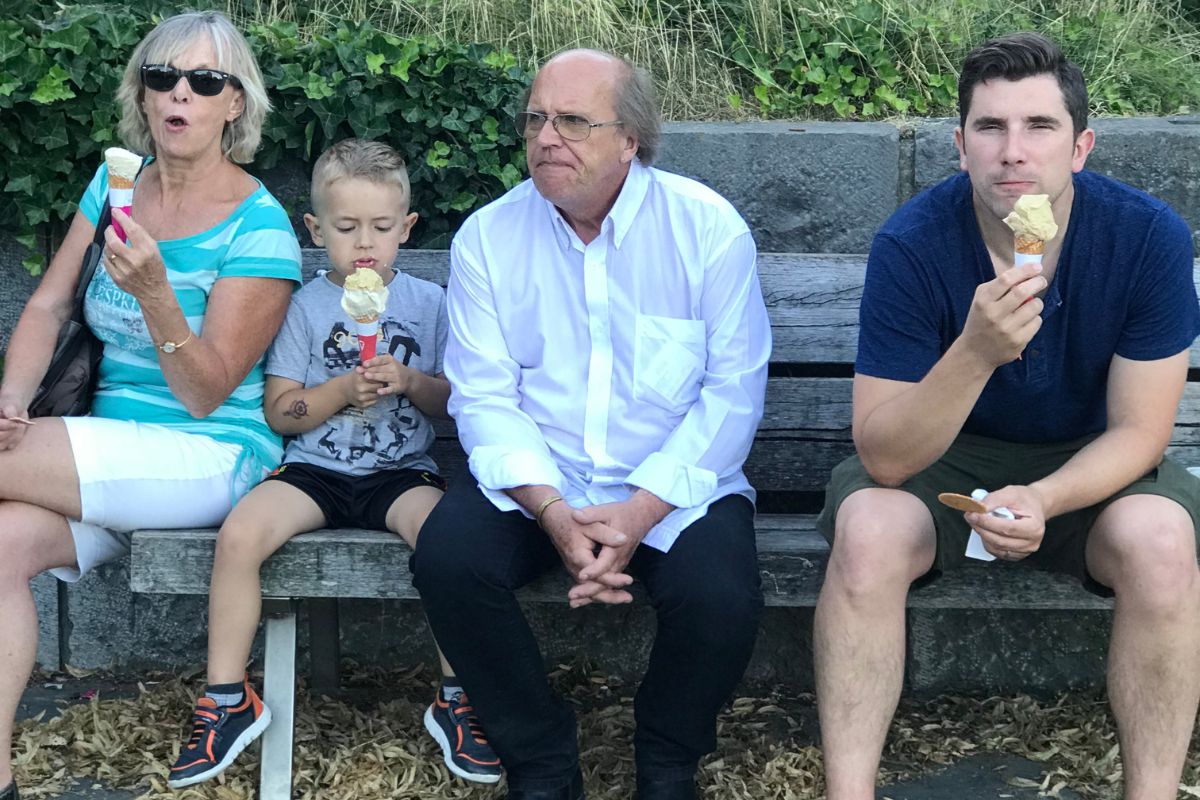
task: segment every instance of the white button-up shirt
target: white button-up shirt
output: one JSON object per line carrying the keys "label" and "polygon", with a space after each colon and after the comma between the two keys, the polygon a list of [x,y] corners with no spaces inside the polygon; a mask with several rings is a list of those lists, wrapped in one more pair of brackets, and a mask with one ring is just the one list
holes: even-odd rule
{"label": "white button-up shirt", "polygon": [[641,166],[636,159],[596,239],[585,245],[553,205],[528,180],[471,216],[453,239],[448,300],[450,332],[444,367],[452,387],[449,408],[479,487],[497,508],[505,511],[522,509],[503,490],[525,485],[551,485],[576,507],[626,500],[640,486],[677,508],[648,533],[643,542],[663,551],[716,500],[736,492],[753,501],[756,494],[741,471],[762,413],[772,335],[756,271],[756,250],[749,228],[729,202],[697,181]]}

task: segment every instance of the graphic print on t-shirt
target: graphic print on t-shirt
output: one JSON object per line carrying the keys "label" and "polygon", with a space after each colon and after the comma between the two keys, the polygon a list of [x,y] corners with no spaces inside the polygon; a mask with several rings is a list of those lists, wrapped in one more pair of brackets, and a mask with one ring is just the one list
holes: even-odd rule
{"label": "graphic print on t-shirt", "polygon": [[345,324],[341,322],[336,322],[324,342],[323,348],[325,368],[332,370],[342,370],[351,369],[358,364],[359,349],[356,337],[350,333]]}
{"label": "graphic print on t-shirt", "polygon": [[153,353],[153,348],[139,303],[134,296],[119,288],[108,273],[102,258],[87,289],[88,303],[88,323],[100,339],[120,349],[139,354]]}
{"label": "graphic print on t-shirt", "polygon": [[[398,468],[406,452],[405,446],[418,426],[418,421],[411,411],[412,403],[406,396],[398,395],[381,402],[367,411],[350,405],[329,420],[317,444],[329,458],[353,464],[364,461],[374,469]],[[388,318],[380,320],[379,351],[388,353],[397,361],[406,366],[422,354],[414,323]],[[359,365],[359,345],[356,337],[343,322],[333,322],[322,348],[324,368],[336,372],[345,372],[353,369]],[[380,412],[388,405],[392,405],[381,418]]]}

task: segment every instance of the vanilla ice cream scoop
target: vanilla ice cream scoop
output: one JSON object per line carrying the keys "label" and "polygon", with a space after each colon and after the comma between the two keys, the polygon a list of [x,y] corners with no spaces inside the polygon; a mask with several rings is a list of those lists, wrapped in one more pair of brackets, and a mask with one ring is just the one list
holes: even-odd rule
{"label": "vanilla ice cream scoop", "polygon": [[378,273],[368,268],[359,268],[345,279],[341,305],[348,315],[357,322],[368,322],[377,320],[385,309],[388,297],[388,290]]}
{"label": "vanilla ice cream scoop", "polygon": [[1012,229],[1016,237],[1046,242],[1054,238],[1059,230],[1054,218],[1048,195],[1044,194],[1023,195],[1018,198],[1011,213],[1002,220]]}
{"label": "vanilla ice cream scoop", "polygon": [[104,155],[108,170],[110,187],[117,189],[130,189],[134,188],[134,182],[142,163],[142,158],[135,153],[120,147],[112,147],[105,150]]}

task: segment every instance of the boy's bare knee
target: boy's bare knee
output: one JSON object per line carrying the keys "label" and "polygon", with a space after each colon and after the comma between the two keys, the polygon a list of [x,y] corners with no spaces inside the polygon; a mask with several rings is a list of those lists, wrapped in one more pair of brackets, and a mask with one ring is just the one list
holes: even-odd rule
{"label": "boy's bare knee", "polygon": [[235,521],[228,521],[221,527],[217,538],[215,558],[217,563],[226,564],[243,564],[250,563],[261,564],[266,557],[262,550],[264,531],[260,528]]}

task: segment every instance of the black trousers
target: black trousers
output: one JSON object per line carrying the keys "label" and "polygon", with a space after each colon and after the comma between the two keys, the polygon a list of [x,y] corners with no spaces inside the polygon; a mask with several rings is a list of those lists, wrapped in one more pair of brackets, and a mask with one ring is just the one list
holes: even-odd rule
{"label": "black trousers", "polygon": [[[562,562],[549,537],[520,512],[501,512],[480,492],[470,474],[455,481],[422,528],[411,566],[433,633],[467,692],[492,745],[507,771],[510,788],[525,790],[553,789],[568,784],[578,765],[576,720],[569,706],[550,689],[539,647],[513,592]],[[751,502],[740,496],[729,496],[711,505],[706,516],[686,529],[667,554],[644,545],[637,549],[627,571],[645,586],[657,618],[657,631],[646,674],[635,698],[635,759],[639,776],[657,781],[691,778],[700,758],[716,749],[716,716],[744,673],[752,651],[762,607]]]}

